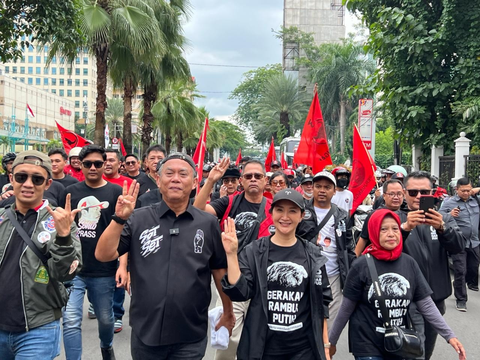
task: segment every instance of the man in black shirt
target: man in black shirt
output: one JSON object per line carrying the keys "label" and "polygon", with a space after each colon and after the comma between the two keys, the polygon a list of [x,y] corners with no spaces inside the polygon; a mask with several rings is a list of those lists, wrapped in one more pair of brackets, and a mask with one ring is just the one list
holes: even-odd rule
{"label": "man in black shirt", "polygon": [[[88,298],[93,306],[97,317],[101,351],[103,359],[115,359],[112,345],[113,341],[114,327],[113,298],[116,283],[115,279],[117,272],[117,260],[104,263],[97,261],[94,254],[98,239],[109,223],[115,212],[114,205],[122,192],[122,188],[103,179],[104,166],[106,159],[105,149],[96,145],[84,146],[79,155],[85,180],[76,184],[69,186],[65,191],[72,194],[72,207],[80,210],[76,219],[79,237],[81,241],[84,266],[82,270],[73,281],[73,288],[64,312],[63,335],[66,355],[68,359],[81,359],[82,349],[81,327],[84,297],[86,290],[88,290]],[[117,286],[124,285],[127,279],[126,270]],[[119,270],[126,269],[126,259],[122,259]]]}
{"label": "man in black shirt", "polygon": [[52,162],[52,179],[57,182],[63,185],[64,189],[70,185],[77,183],[78,181],[77,179],[64,173],[64,169],[67,164],[67,160],[68,158],[66,152],[60,148],[56,148],[49,151],[48,154],[49,157]]}
{"label": "man in black shirt", "polygon": [[145,177],[140,178],[137,180],[140,186],[139,196],[147,192],[158,188],[155,179],[155,173],[157,168],[157,164],[164,159],[166,154],[166,150],[160,144],[150,146],[146,151],[145,156],[145,164],[148,172]]}
{"label": "man in black shirt", "polygon": [[[134,181],[128,191],[125,187],[115,206],[115,213],[110,224],[99,239],[95,254],[100,261],[112,261],[128,251],[130,255],[130,266],[132,281],[132,299],[130,316],[132,329],[131,350],[133,360],[168,359],[178,359],[181,352],[188,359],[202,359],[205,353],[207,338],[207,311],[211,299],[210,284],[213,275],[217,289],[221,289],[220,280],[226,272],[226,258],[221,239],[217,220],[212,216],[189,205],[190,192],[195,189],[198,181],[194,164],[190,157],[182,154],[174,154],[162,161],[159,171],[159,183],[163,201],[154,206],[146,207],[133,211],[139,188]],[[234,321],[230,300],[220,291],[225,311],[216,327],[225,326],[231,331]]]}
{"label": "man in black shirt", "polygon": [[6,191],[5,186],[10,183],[10,177],[9,177],[12,171],[13,160],[14,161],[16,157],[16,153],[8,153],[3,156],[2,161],[2,166],[5,172],[4,174],[0,175],[0,193],[2,193]]}
{"label": "man in black shirt", "polygon": [[140,177],[141,178],[142,178],[147,175],[141,170],[140,162],[137,156],[133,153],[125,155],[125,168],[127,172],[125,175],[126,176],[138,181]]}

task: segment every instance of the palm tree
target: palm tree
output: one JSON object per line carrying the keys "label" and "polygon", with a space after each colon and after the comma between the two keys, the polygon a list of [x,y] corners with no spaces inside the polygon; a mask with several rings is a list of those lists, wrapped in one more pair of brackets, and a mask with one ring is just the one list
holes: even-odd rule
{"label": "palm tree", "polygon": [[95,118],[95,129],[94,144],[103,144],[105,121],[105,111],[107,107],[106,94],[108,67],[112,45],[121,42],[116,46],[120,48],[122,44],[135,56],[140,56],[157,46],[157,41],[162,38],[158,22],[156,20],[154,12],[151,5],[157,1],[151,0],[84,0],[83,10],[81,16],[81,28],[86,38],[87,47],[96,56],[97,78],[97,94]]}
{"label": "palm tree", "polygon": [[369,73],[372,73],[375,69],[375,63],[365,55],[362,45],[354,42],[350,39],[346,39],[341,43],[327,43],[323,44],[318,47],[318,61],[311,62],[309,73],[312,81],[318,83],[318,91],[324,117],[333,119],[338,118],[339,122],[340,138],[340,152],[344,155],[345,147],[345,133],[346,127],[347,111],[352,109],[352,105],[348,95],[349,90],[354,86],[362,84]]}
{"label": "palm tree", "polygon": [[112,98],[107,101],[108,106],[105,113],[105,120],[109,127],[111,133],[113,133],[114,137],[120,137],[125,127],[122,123],[124,112],[124,107],[122,99],[116,98]]}
{"label": "palm tree", "polygon": [[296,79],[282,74],[269,79],[262,90],[259,102],[255,107],[259,114],[259,121],[254,127],[255,136],[259,141],[264,142],[268,141],[272,135],[279,140],[285,137],[291,136],[298,129],[305,117],[308,111],[308,100],[305,91],[299,89]]}

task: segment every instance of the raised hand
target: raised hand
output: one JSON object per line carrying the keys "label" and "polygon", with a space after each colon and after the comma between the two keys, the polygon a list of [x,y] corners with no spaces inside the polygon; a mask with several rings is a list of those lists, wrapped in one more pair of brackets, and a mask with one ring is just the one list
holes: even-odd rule
{"label": "raised hand", "polygon": [[57,207],[54,211],[48,205],[46,208],[54,220],[54,225],[58,236],[69,236],[71,231],[71,225],[77,213],[81,211],[81,209],[76,209],[72,211],[71,208],[71,194],[69,193],[66,197],[65,208]]}
{"label": "raised hand", "polygon": [[123,219],[127,220],[134,211],[135,205],[138,195],[140,185],[134,180],[128,189],[127,181],[124,181],[122,195],[118,199],[115,208],[115,215]]}
{"label": "raised hand", "polygon": [[238,248],[238,240],[236,234],[235,224],[232,218],[228,217],[224,223],[224,232],[222,232],[222,241],[226,254],[229,255],[237,254]]}
{"label": "raised hand", "polygon": [[226,157],[221,160],[220,163],[215,166],[210,172],[208,178],[210,180],[214,183],[221,179],[222,176],[224,175],[230,164],[230,158]]}
{"label": "raised hand", "polygon": [[408,212],[407,216],[407,220],[403,225],[403,229],[407,231],[409,231],[413,230],[416,226],[425,224],[426,218],[425,219],[425,214],[423,210],[415,210],[417,211],[412,211]]}

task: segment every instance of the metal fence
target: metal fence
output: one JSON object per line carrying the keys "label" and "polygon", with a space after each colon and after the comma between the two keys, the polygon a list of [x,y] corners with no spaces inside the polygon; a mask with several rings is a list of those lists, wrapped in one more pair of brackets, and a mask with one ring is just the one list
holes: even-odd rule
{"label": "metal fence", "polygon": [[471,182],[474,187],[479,185],[480,181],[480,155],[466,155],[465,158],[465,176],[469,178]]}
{"label": "metal fence", "polygon": [[454,178],[455,172],[455,157],[456,156],[453,155],[449,156],[440,156],[439,159],[439,183],[438,185],[444,188],[447,188],[448,184],[450,183],[452,178]]}

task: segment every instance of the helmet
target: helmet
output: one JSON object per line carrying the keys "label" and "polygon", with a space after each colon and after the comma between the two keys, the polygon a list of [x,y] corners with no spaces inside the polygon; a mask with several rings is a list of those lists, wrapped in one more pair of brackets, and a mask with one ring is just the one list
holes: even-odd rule
{"label": "helmet", "polygon": [[295,176],[295,172],[291,169],[284,169],[283,172],[285,175],[290,176]]}
{"label": "helmet", "polygon": [[382,177],[382,173],[378,170],[376,171],[375,172],[375,177],[377,178],[381,178]]}
{"label": "helmet", "polygon": [[69,153],[69,158],[72,157],[78,157],[80,153],[80,151],[83,149],[80,147],[75,147],[71,149]]}
{"label": "helmet", "polygon": [[437,176],[432,174],[431,177],[432,181],[438,181],[439,179]]}
{"label": "helmet", "polygon": [[344,174],[350,177],[350,171],[343,167],[336,167],[331,171],[332,175],[334,175],[336,177],[341,174]]}
{"label": "helmet", "polygon": [[5,171],[7,171],[6,167],[8,162],[15,160],[16,156],[16,154],[12,152],[5,154],[2,159],[2,166]]}
{"label": "helmet", "polygon": [[386,169],[394,172],[392,173],[397,173],[399,172],[403,174],[406,177],[408,174],[405,168],[399,165],[392,165],[390,166]]}

